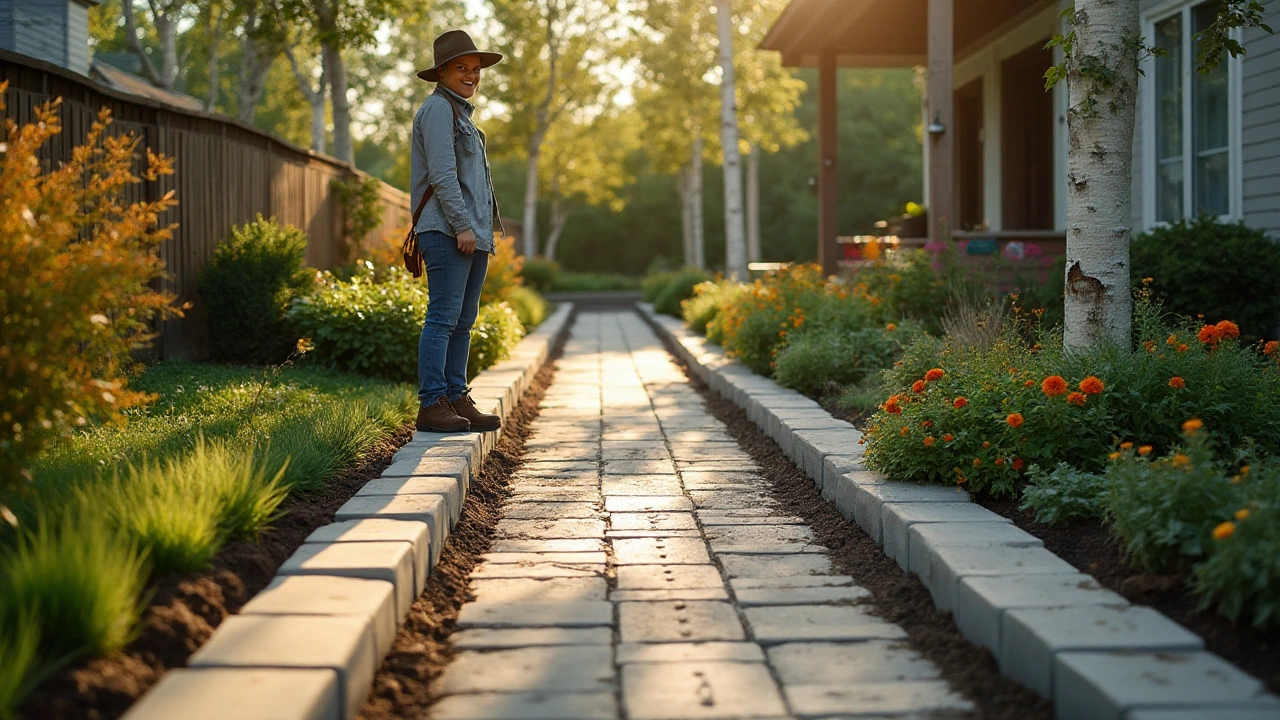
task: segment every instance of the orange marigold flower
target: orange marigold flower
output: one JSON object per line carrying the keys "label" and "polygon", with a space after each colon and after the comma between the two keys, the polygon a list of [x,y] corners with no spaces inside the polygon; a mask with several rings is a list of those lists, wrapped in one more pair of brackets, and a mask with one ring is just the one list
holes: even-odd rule
{"label": "orange marigold flower", "polygon": [[1021,471],[1025,466],[1025,461],[1019,457],[1015,457],[1011,464],[1013,469],[1017,471]]}
{"label": "orange marigold flower", "polygon": [[886,401],[883,407],[885,412],[896,415],[901,413],[901,409],[895,396]]}
{"label": "orange marigold flower", "polygon": [[982,444],[982,449],[986,449],[990,448],[991,444],[990,442],[986,441],[985,440]]}
{"label": "orange marigold flower", "polygon": [[944,442],[952,442],[956,437],[952,434],[948,433],[943,436]]}
{"label": "orange marigold flower", "polygon": [[1238,472],[1242,476],[1247,476],[1250,471],[1250,465],[1243,465]]}
{"label": "orange marigold flower", "polygon": [[968,403],[967,399],[962,396],[958,396],[953,402],[953,406],[958,409],[965,407]]}
{"label": "orange marigold flower", "polygon": [[1201,420],[1194,418],[1186,421],[1182,424],[1182,428],[1183,432],[1189,435],[1194,433],[1203,428],[1204,424]]}
{"label": "orange marigold flower", "polygon": [[1071,392],[1067,398],[1067,403],[1083,407],[1087,401],[1087,397],[1085,394],[1078,392]]}
{"label": "orange marigold flower", "polygon": [[1181,389],[1185,388],[1185,383],[1184,379],[1179,376],[1174,376],[1169,380],[1168,385],[1176,389]]}
{"label": "orange marigold flower", "polygon": [[1176,453],[1170,463],[1175,467],[1187,467],[1190,463],[1190,457],[1182,453]]}
{"label": "orange marigold flower", "polygon": [[1001,457],[997,457],[994,462],[995,465],[1000,466],[1004,465],[1005,460]]}
{"label": "orange marigold flower", "polygon": [[1134,443],[1131,441],[1127,441],[1120,444],[1120,448],[1123,450],[1127,450],[1132,449]]}
{"label": "orange marigold flower", "polygon": [[885,330],[888,331],[895,331],[897,328],[896,324],[892,323],[890,323],[885,326]]}
{"label": "orange marigold flower", "polygon": [[1017,428],[1023,425],[1024,421],[1024,417],[1019,413],[1011,413],[1006,418],[1006,423],[1012,428]]}
{"label": "orange marigold flower", "polygon": [[1267,342],[1264,346],[1264,354],[1269,356],[1274,355],[1278,352],[1280,352],[1280,341],[1274,340]]}
{"label": "orange marigold flower", "polygon": [[973,467],[977,468],[981,466],[983,461],[979,458],[974,458],[972,462]]}
{"label": "orange marigold flower", "polygon": [[925,447],[930,447],[934,446],[935,442],[936,442],[934,436],[928,436],[923,440]]}
{"label": "orange marigold flower", "polygon": [[1214,344],[1220,339],[1220,335],[1217,329],[1214,325],[1206,325],[1201,328],[1197,335],[1199,341],[1206,344]]}
{"label": "orange marigold flower", "polygon": [[945,374],[943,370],[939,368],[933,368],[927,372],[924,379],[930,382],[941,379]]}
{"label": "orange marigold flower", "polygon": [[1178,344],[1178,339],[1177,335],[1171,335],[1167,338],[1166,343],[1168,345],[1173,346]]}
{"label": "orange marigold flower", "polygon": [[1212,532],[1212,536],[1214,540],[1223,540],[1232,536],[1235,531],[1235,524],[1230,521],[1226,521],[1216,526]]}
{"label": "orange marigold flower", "polygon": [[1053,375],[1044,379],[1041,385],[1042,392],[1047,396],[1054,397],[1064,394],[1067,390],[1067,384],[1064,378],[1057,375]]}
{"label": "orange marigold flower", "polygon": [[1248,508],[1241,508],[1235,512],[1234,516],[1236,520],[1241,521],[1245,520],[1250,516],[1251,512]]}
{"label": "orange marigold flower", "polygon": [[957,477],[957,485],[961,485],[967,482],[967,478],[962,475],[961,475]]}
{"label": "orange marigold flower", "polygon": [[1189,348],[1189,345],[1185,344],[1179,344],[1176,349],[1180,353],[1186,352]]}
{"label": "orange marigold flower", "polygon": [[1144,341],[1144,346],[1148,352],[1155,352],[1155,343],[1152,341]]}
{"label": "orange marigold flower", "polygon": [[902,436],[906,436],[909,432],[909,427],[904,425],[901,429],[900,434]]}
{"label": "orange marigold flower", "polygon": [[1231,321],[1227,320],[1223,320],[1216,324],[1215,328],[1219,339],[1235,339],[1239,337],[1240,333],[1238,325]]}
{"label": "orange marigold flower", "polygon": [[1118,451],[1109,454],[1109,459],[1114,460],[1119,459],[1122,455],[1122,453]]}
{"label": "orange marigold flower", "polygon": [[1033,380],[1027,380],[1024,382],[1024,386],[1029,388],[1034,386],[1034,384],[1035,384]]}
{"label": "orange marigold flower", "polygon": [[1105,388],[1104,384],[1100,379],[1095,376],[1089,376],[1080,382],[1079,387],[1082,392],[1088,395],[1098,395],[1102,393]]}
{"label": "orange marigold flower", "polygon": [[1153,446],[1149,445],[1144,445],[1139,447],[1138,452],[1139,455],[1144,456],[1149,455],[1153,450]]}
{"label": "orange marigold flower", "polygon": [[931,428],[933,425],[932,421],[929,420],[925,420],[921,422],[921,426],[925,428]]}
{"label": "orange marigold flower", "polygon": [[916,380],[912,386],[912,391],[916,393],[923,393],[926,387],[925,381],[921,380]]}

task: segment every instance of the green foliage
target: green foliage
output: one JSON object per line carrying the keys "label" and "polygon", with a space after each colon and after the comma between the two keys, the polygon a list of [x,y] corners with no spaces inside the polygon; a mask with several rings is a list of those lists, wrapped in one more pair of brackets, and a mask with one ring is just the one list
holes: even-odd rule
{"label": "green foliage", "polygon": [[1155,229],[1135,237],[1130,247],[1132,276],[1136,288],[1144,278],[1153,278],[1150,289],[1170,311],[1193,318],[1201,316],[1211,322],[1223,319],[1235,320],[1247,339],[1272,336],[1280,320],[1280,245],[1261,231],[1248,228],[1242,222],[1225,224],[1214,218],[1202,217]]}
{"label": "green foliage", "polygon": [[887,330],[882,327],[865,327],[854,331],[831,325],[816,325],[813,329],[799,334],[776,358],[775,378],[779,384],[813,397],[820,397],[834,391],[838,393],[841,387],[860,383],[872,373],[882,370],[891,365],[902,353],[903,344],[920,333],[903,329]]}
{"label": "green foliage", "polygon": [[639,286],[639,282],[636,278],[626,275],[603,273],[579,272],[560,272],[555,277],[551,288],[551,292],[603,292],[636,290]]}
{"label": "green foliage", "polygon": [[199,274],[199,290],[204,300],[212,356],[219,361],[250,364],[268,364],[282,361],[291,352],[296,339],[285,317],[291,301],[313,285],[312,274],[303,265],[307,239],[305,233],[292,226],[281,226],[274,219],[268,220],[259,215],[255,221],[232,229],[230,236],[215,249],[213,259]]}
{"label": "green foliage", "polygon": [[37,621],[41,629],[40,656],[51,661],[81,654],[98,655],[120,650],[133,636],[147,574],[146,557],[132,540],[115,530],[109,520],[90,506],[82,505],[41,516],[34,524],[19,530],[17,539],[0,550],[0,627],[12,634],[20,617]]}
{"label": "green foliage", "polygon": [[694,289],[697,285],[712,280],[711,276],[701,270],[684,270],[672,276],[654,296],[653,300],[655,311],[664,314],[680,318],[681,312],[681,305],[684,301],[693,296]]}
{"label": "green foliage", "polygon": [[296,298],[287,316],[301,335],[311,338],[315,345],[312,357],[323,365],[343,371],[400,381],[412,381],[416,376],[418,346],[428,301],[427,287],[401,268],[391,268],[382,282],[376,282],[372,265],[367,263],[360,273],[348,281],[340,281],[326,272],[321,285],[312,295]]}
{"label": "green foliage", "polygon": [[361,256],[364,242],[367,236],[382,224],[384,210],[381,198],[381,180],[371,176],[354,175],[344,180],[333,180],[330,185],[340,205],[342,213],[342,233],[345,249],[345,258],[349,261]]}
{"label": "green foliage", "polygon": [[1229,517],[1224,516],[1207,558],[1196,568],[1192,586],[1201,599],[1202,607],[1212,606],[1233,621],[1243,616],[1258,628],[1280,628],[1280,467],[1273,461],[1255,463],[1250,471],[1234,475],[1233,479],[1245,498]]}
{"label": "green foliage", "polygon": [[730,280],[707,281],[695,286],[693,295],[682,303],[681,315],[688,327],[695,332],[705,334],[709,325],[725,306],[735,303],[746,287],[740,283]]}
{"label": "green foliage", "polygon": [[469,381],[485,369],[509,357],[510,351],[524,335],[524,329],[515,311],[505,302],[482,306],[471,334],[470,352],[467,371]]}
{"label": "green foliage", "polygon": [[11,627],[0,624],[0,656],[6,660],[0,667],[0,720],[11,720],[16,717],[15,712],[20,701],[49,672],[50,664],[46,662],[42,663],[39,654],[39,644],[41,636],[41,627],[37,621],[19,611]]}
{"label": "green foliage", "polygon": [[944,311],[958,299],[987,296],[986,292],[973,276],[958,264],[953,248],[937,255],[922,249],[904,253],[896,253],[891,258],[868,263],[860,267],[851,281],[856,291],[870,303],[872,316],[883,323],[909,319],[921,322],[930,333],[941,334]]}
{"label": "green foliage", "polygon": [[[790,335],[804,326],[808,319],[826,300],[830,291],[836,303],[846,301],[843,291],[828,288],[819,268],[812,265],[793,265],[767,275],[751,284],[735,303],[727,306],[708,324],[707,337],[721,344],[728,353],[758,374],[769,376],[773,371],[774,357],[789,344]],[[857,299],[849,301],[850,308]]]}
{"label": "green foliage", "polygon": [[682,272],[679,270],[666,270],[646,275],[640,282],[640,287],[643,301],[649,303],[654,303],[666,287],[674,278]]}
{"label": "green foliage", "polygon": [[557,262],[538,257],[526,259],[520,273],[526,285],[541,293],[549,292],[556,283],[557,277],[561,270],[560,266]]}
{"label": "green foliage", "polygon": [[1079,471],[1064,463],[1060,463],[1050,472],[1046,472],[1037,465],[1031,466],[1020,509],[1036,511],[1036,522],[1052,526],[1075,521],[1101,518],[1105,512],[1104,503],[1107,496],[1108,482],[1106,475]]}
{"label": "green foliage", "polygon": [[531,330],[541,324],[545,319],[549,311],[549,306],[547,302],[540,294],[530,287],[518,287],[509,292],[507,302],[516,313],[526,331]]}

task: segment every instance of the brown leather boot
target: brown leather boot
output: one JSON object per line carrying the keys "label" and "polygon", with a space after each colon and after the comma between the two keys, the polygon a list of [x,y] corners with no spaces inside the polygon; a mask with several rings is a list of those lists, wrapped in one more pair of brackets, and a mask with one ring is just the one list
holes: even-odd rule
{"label": "brown leather boot", "polygon": [[460,399],[451,403],[455,412],[469,422],[472,430],[477,431],[491,431],[498,430],[501,426],[501,420],[499,416],[480,412],[468,394],[464,393]]}
{"label": "brown leather boot", "polygon": [[471,430],[471,425],[466,418],[460,416],[454,410],[447,398],[443,396],[433,404],[420,406],[416,421],[416,428],[420,431],[449,433],[454,432],[466,432]]}

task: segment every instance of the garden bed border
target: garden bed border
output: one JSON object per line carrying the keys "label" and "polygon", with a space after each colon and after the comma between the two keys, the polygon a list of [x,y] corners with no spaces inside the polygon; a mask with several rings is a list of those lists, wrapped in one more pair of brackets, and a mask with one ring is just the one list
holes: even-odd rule
{"label": "garden bed border", "polygon": [[[452,527],[458,520],[469,487],[502,432],[444,434],[417,432],[395,455],[391,466],[337,510],[334,523],[316,529],[279,569],[270,584],[237,614],[226,619],[189,661],[188,668],[171,670],[124,715],[127,720],[203,719],[233,717],[243,720],[334,720],[355,717],[370,692],[373,678],[413,600],[422,592]],[[574,304],[562,303],[551,316],[513,348],[510,357],[479,373],[471,384],[471,395],[480,410],[509,418],[526,390],[571,326]]]}
{"label": "garden bed border", "polygon": [[715,392],[737,404],[815,482],[824,497],[871,536],[900,567],[919,576],[939,609],[950,611],[963,636],[994,654],[1002,673],[1052,701],[1059,720],[1280,720],[1280,699],[1267,693],[1261,682],[1205,649],[1202,639],[1151,608],[1135,606],[1043,547],[1044,542],[976,503],[961,489],[893,481],[864,467],[860,432],[851,424],[831,416],[817,402],[751,371],[675,318],[657,314],[649,303],[638,303],[640,313],[691,372]]}

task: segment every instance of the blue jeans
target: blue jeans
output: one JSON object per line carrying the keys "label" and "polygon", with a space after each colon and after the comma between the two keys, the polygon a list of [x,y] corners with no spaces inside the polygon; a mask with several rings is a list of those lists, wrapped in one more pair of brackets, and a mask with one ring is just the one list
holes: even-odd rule
{"label": "blue jeans", "polygon": [[426,231],[418,235],[419,246],[423,255],[428,284],[429,304],[419,344],[418,373],[420,386],[419,397],[421,405],[430,405],[443,396],[455,402],[467,391],[467,368],[470,345],[470,332],[478,314],[480,295],[490,255],[479,249],[469,256],[458,250],[456,238],[439,231]]}

